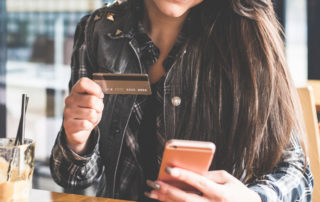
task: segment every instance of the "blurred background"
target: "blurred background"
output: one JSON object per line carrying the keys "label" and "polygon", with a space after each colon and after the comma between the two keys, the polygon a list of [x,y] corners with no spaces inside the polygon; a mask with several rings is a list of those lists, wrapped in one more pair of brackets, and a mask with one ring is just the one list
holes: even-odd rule
{"label": "blurred background", "polygon": [[[27,93],[30,98],[27,116],[26,136],[35,139],[37,143],[36,150],[36,168],[34,178],[34,188],[56,191],[65,191],[52,182],[48,166],[48,159],[56,136],[61,126],[64,103],[64,99],[68,93],[68,83],[70,76],[70,63],[75,27],[81,17],[106,3],[112,2],[112,0],[0,0],[0,137],[14,137],[17,131],[20,113],[21,93]],[[274,0],[275,9],[286,33],[286,42],[287,58],[292,76],[297,86],[304,85],[309,79],[320,80],[320,0]],[[90,189],[85,194],[91,194]]]}

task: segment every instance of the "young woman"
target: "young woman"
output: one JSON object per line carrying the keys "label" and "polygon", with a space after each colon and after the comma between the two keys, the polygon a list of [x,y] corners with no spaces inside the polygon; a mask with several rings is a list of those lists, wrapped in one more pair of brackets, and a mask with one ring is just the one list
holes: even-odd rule
{"label": "young woman", "polygon": [[[285,60],[281,29],[276,19],[270,0],[128,0],[102,8],[83,18],[77,28],[75,39],[70,86],[71,91],[65,102],[63,127],[58,135],[51,157],[51,171],[56,182],[64,187],[77,189],[96,184],[98,196],[144,201],[149,199],[144,196],[163,201],[311,201],[313,181],[304,152],[300,145],[303,133],[296,93],[288,72]],[[199,193],[189,193],[160,181],[156,181],[165,142],[171,138],[211,141],[215,143],[217,148],[213,162],[207,175],[203,176],[178,168],[168,168],[167,172],[178,180],[188,183],[198,189]],[[94,72],[123,73],[148,73],[153,92],[151,96],[133,95],[103,95],[101,88],[91,79]]]}

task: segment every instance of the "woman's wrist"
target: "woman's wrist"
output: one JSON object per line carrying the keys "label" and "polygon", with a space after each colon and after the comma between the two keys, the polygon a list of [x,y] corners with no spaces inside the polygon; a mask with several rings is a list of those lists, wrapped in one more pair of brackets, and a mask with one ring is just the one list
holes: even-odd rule
{"label": "woman's wrist", "polygon": [[86,147],[87,143],[79,144],[71,144],[67,142],[67,147],[74,152],[79,155],[81,155],[85,153],[86,151]]}
{"label": "woman's wrist", "polygon": [[[89,138],[87,140],[81,143],[76,143],[70,140],[69,139],[67,133],[66,136],[66,146],[71,150],[77,154],[80,155],[84,154],[86,152],[88,140],[91,138],[87,137]],[[88,137],[90,134],[91,132],[87,132],[89,133]]]}

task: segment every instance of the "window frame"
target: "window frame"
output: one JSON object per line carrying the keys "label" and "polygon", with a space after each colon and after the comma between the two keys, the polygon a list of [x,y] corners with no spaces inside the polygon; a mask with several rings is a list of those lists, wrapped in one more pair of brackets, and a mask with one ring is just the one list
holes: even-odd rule
{"label": "window frame", "polygon": [[6,43],[7,29],[7,25],[6,0],[0,0],[0,33],[1,31],[0,40],[0,138],[6,137],[6,121],[7,123],[6,116],[6,79],[5,81],[6,73],[6,68],[7,54]]}
{"label": "window frame", "polygon": [[320,26],[319,28],[320,14],[319,12],[320,8],[320,4],[319,0],[308,0],[307,3],[308,3],[307,7],[308,23],[308,79],[313,80],[320,80],[320,37],[319,39],[320,33]]}

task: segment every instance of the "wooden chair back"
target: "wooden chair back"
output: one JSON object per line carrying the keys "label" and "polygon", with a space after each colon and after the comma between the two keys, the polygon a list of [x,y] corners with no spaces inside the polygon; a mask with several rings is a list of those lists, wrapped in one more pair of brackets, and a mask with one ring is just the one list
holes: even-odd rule
{"label": "wooden chair back", "polygon": [[315,102],[312,87],[308,85],[308,87],[297,88],[301,104],[303,113],[306,131],[307,135],[306,136],[306,141],[308,150],[307,154],[309,158],[310,162],[310,166],[314,179],[313,199],[312,201],[320,201],[320,137],[319,133],[318,122],[316,112]]}
{"label": "wooden chair back", "polygon": [[310,85],[312,87],[314,96],[317,109],[317,112],[320,113],[320,80],[308,80],[308,85]]}

